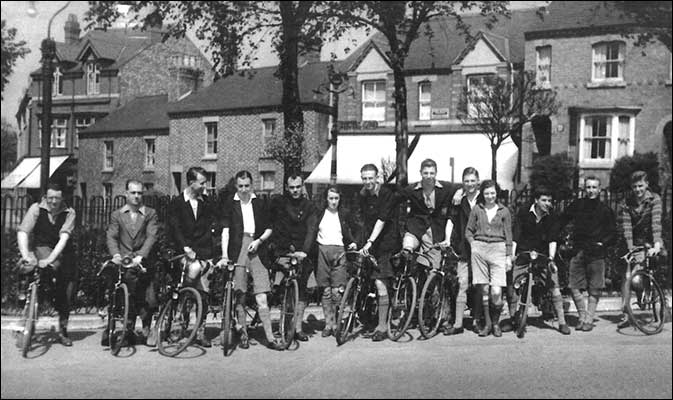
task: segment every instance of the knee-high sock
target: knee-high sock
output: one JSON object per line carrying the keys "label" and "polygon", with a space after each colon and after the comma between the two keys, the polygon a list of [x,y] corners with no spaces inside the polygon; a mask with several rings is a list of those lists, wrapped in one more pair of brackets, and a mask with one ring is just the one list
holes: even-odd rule
{"label": "knee-high sock", "polygon": [[270,316],[270,311],[268,307],[261,308],[261,306],[258,310],[259,316],[261,320],[267,340],[272,343],[275,339],[273,334]]}
{"label": "knee-high sock", "polygon": [[592,323],[596,312],[598,302],[599,302],[600,295],[591,293],[592,294],[589,294],[588,302],[587,317],[587,322]]}
{"label": "knee-high sock", "polygon": [[575,291],[575,289],[572,293],[573,300],[577,309],[580,322],[584,322],[586,319],[587,314],[586,310],[586,306],[584,298],[584,295],[579,291]]}
{"label": "knee-high sock", "polygon": [[387,330],[387,316],[389,308],[389,295],[379,296],[378,301],[378,324],[376,330],[384,332]]}
{"label": "knee-high sock", "polygon": [[302,331],[302,326],[304,313],[306,306],[306,302],[300,300],[297,305],[297,308],[295,313],[296,325],[296,329],[297,333]]}
{"label": "knee-high sock", "polygon": [[557,314],[559,325],[564,325],[566,324],[564,312],[563,301],[563,297],[559,294],[557,295],[553,295],[552,297],[552,301]]}

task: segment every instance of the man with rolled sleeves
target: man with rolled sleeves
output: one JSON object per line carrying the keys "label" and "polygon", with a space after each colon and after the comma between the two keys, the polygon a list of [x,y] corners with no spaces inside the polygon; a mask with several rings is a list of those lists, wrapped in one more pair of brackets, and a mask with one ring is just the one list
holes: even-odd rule
{"label": "man with rolled sleeves", "polygon": [[[69,240],[73,232],[76,214],[74,210],[66,205],[63,201],[63,190],[59,184],[50,183],[47,187],[47,192],[40,202],[32,204],[25,215],[22,222],[17,231],[17,240],[22,259],[28,262],[26,268],[22,268],[21,273],[31,272],[35,267],[42,268],[53,266],[55,274],[54,305],[59,315],[59,324],[58,341],[65,346],[72,346],[72,342],[68,335],[67,328],[70,311],[70,304],[76,291],[78,276],[78,269],[75,263],[72,245]],[[33,242],[32,251],[29,247],[29,236],[33,233]]]}
{"label": "man with rolled sleeves", "polygon": [[[154,290],[152,264],[150,260],[151,250],[156,242],[159,225],[157,213],[154,209],[143,204],[143,183],[135,179],[131,179],[126,182],[126,204],[111,214],[111,221],[107,230],[107,244],[113,263],[120,265],[124,257],[132,257],[133,264],[143,266],[144,272],[139,272],[135,269],[126,269],[123,278],[129,290],[131,309],[129,313],[129,324],[130,340],[134,339],[133,333],[135,328],[136,312],[140,314],[145,344],[152,345],[146,341],[149,337],[152,312],[156,307],[157,303]],[[106,329],[103,334],[102,342],[104,346],[108,345],[108,330]]]}

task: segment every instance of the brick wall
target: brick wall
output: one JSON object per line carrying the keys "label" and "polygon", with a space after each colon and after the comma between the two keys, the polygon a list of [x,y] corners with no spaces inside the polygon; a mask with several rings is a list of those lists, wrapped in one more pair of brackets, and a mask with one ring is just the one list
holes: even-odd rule
{"label": "brick wall", "polygon": [[[78,170],[78,183],[86,183],[87,196],[94,196],[103,195],[103,183],[112,183],[113,196],[124,194],[124,186],[126,181],[131,178],[139,179],[144,183],[154,183],[154,189],[165,194],[169,193],[164,189],[169,187],[168,176],[166,172],[169,168],[167,156],[168,152],[169,142],[167,135],[149,134],[145,136],[110,136],[102,138],[84,138],[80,140],[80,154]],[[145,169],[145,138],[155,138],[155,164],[154,169]],[[108,140],[113,141],[113,170],[109,171],[104,170],[104,142]]]}
{"label": "brick wall", "polygon": [[[551,45],[552,57],[551,84],[558,92],[558,98],[563,105],[552,119],[552,153],[568,151],[574,158],[578,159],[578,141],[570,141],[571,123],[568,107],[632,107],[641,109],[635,117],[635,151],[640,153],[652,151],[662,153],[659,149],[664,148],[663,128],[666,122],[671,120],[671,88],[670,73],[671,53],[664,45],[658,44],[649,45],[645,48],[635,47],[630,40],[615,34],[586,37],[558,38],[530,40],[526,42],[525,53],[525,61],[526,69],[536,69],[536,47],[540,46]],[[625,42],[625,61],[623,75],[626,86],[611,88],[587,88],[587,83],[591,82],[592,45],[599,42],[613,40]],[[598,169],[583,168],[580,175],[596,174],[608,181],[609,167]]]}

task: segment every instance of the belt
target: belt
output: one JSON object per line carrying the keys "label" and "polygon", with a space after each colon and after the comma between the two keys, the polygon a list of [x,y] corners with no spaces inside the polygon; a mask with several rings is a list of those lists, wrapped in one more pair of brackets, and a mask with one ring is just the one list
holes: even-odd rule
{"label": "belt", "polygon": [[254,238],[254,234],[252,233],[243,233],[243,237],[245,237]]}

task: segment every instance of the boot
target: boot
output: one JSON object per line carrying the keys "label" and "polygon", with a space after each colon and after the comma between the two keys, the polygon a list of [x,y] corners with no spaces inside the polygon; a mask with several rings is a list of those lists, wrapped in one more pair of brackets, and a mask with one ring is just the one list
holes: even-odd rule
{"label": "boot", "polygon": [[494,337],[500,337],[502,336],[502,332],[500,328],[499,323],[500,316],[502,309],[502,304],[498,306],[492,306],[490,310],[491,312],[492,332]]}
{"label": "boot", "polygon": [[67,330],[68,320],[69,315],[59,315],[59,324],[60,330],[58,334],[58,341],[65,346],[68,347],[72,346],[72,342],[68,335]]}
{"label": "boot", "polygon": [[211,347],[211,341],[206,337],[205,332],[205,320],[200,326],[197,331],[196,343],[201,346],[207,348]]}
{"label": "boot", "polygon": [[485,297],[482,301],[481,307],[483,315],[485,320],[484,327],[480,330],[478,334],[480,337],[484,337],[488,336],[491,332],[492,328],[492,323],[490,313],[488,297]]}
{"label": "boot", "polygon": [[472,311],[473,321],[473,332],[478,333],[482,328],[481,323],[482,315],[483,317],[483,312],[481,298],[477,299],[477,295],[475,293],[474,298],[474,302],[473,300],[474,306]]}
{"label": "boot", "polygon": [[295,310],[295,314],[296,324],[295,339],[299,341],[308,341],[308,337],[302,330],[303,319],[304,313],[306,306],[306,301],[299,301],[297,305],[297,309]]}

